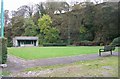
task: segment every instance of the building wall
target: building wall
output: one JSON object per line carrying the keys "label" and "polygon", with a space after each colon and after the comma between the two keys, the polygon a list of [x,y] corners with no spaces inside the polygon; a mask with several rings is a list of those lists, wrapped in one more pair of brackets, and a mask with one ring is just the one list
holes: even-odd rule
{"label": "building wall", "polygon": [[[32,38],[30,37],[22,37],[24,38],[20,37],[16,37],[18,38],[13,38],[13,46],[15,47],[19,47],[19,43],[20,45],[20,47],[25,46],[34,46],[34,43],[31,42],[30,44],[28,43],[27,45],[26,41],[28,40],[29,42],[32,41],[36,41],[35,44],[36,42],[36,46],[38,46],[38,39],[33,39],[33,36]],[[20,38],[22,39],[17,39]],[[18,41],[19,41],[19,42],[18,43]],[[26,43],[26,44],[25,45],[25,43]]]}

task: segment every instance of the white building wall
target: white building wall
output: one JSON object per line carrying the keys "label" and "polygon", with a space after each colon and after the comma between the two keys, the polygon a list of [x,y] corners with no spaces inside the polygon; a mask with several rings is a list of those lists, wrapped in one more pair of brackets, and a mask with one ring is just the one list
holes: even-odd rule
{"label": "white building wall", "polygon": [[38,39],[36,42],[36,46],[38,46]]}
{"label": "white building wall", "polygon": [[[38,37],[16,37],[14,38],[13,39],[13,45],[14,47],[18,47],[19,43],[18,45],[18,40],[31,40],[29,39],[33,40],[36,40],[35,44],[36,42],[36,46],[40,46],[38,44]],[[35,45],[33,41],[33,44],[31,41],[31,44],[24,44],[21,42],[20,41],[20,46],[34,46]]]}

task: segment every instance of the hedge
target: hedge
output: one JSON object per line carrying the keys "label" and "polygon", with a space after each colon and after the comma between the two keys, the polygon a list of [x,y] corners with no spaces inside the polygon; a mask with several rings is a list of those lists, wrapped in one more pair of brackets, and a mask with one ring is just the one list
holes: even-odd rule
{"label": "hedge", "polygon": [[100,42],[96,42],[86,41],[80,41],[82,42],[77,42],[73,43],[73,45],[78,46],[100,46]]}
{"label": "hedge", "polygon": [[7,39],[5,38],[0,38],[0,64],[5,64],[7,60],[7,43],[6,45]]}
{"label": "hedge", "polygon": [[114,39],[111,43],[111,45],[118,46],[120,46],[120,37],[118,37]]}
{"label": "hedge", "polygon": [[43,46],[67,46],[67,44],[63,43],[44,43]]}

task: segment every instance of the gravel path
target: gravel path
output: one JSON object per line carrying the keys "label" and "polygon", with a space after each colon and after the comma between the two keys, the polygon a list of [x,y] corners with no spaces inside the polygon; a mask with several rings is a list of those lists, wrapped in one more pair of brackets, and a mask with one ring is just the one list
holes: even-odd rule
{"label": "gravel path", "polygon": [[[51,58],[45,59],[31,60],[26,60],[19,58],[18,58],[14,56],[9,55],[8,58],[8,62],[7,63],[8,67],[3,69],[3,70],[8,71],[14,73],[19,72],[27,68],[35,67],[40,66],[47,66],[61,64],[67,64],[79,61],[89,60],[93,60],[99,58],[100,58],[100,56],[97,55],[99,54],[91,54],[89,55],[74,56],[65,57],[55,58]],[[109,52],[107,53],[102,53],[102,56],[101,57],[102,57],[111,56]],[[113,56],[118,56],[118,53],[115,52],[114,51]]]}

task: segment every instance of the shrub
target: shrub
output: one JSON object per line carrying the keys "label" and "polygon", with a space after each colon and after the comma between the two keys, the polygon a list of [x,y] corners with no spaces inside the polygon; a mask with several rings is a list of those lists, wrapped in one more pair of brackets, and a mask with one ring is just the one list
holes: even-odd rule
{"label": "shrub", "polygon": [[86,41],[85,39],[85,41],[77,42],[73,43],[73,45],[78,46],[99,46],[101,44],[98,42]]}
{"label": "shrub", "polygon": [[0,64],[5,64],[7,60],[7,43],[6,45],[7,40],[4,38],[0,38]]}
{"label": "shrub", "polygon": [[118,46],[120,46],[120,37],[115,38],[112,42],[111,45]]}
{"label": "shrub", "polygon": [[13,47],[12,39],[7,38],[7,47]]}
{"label": "shrub", "polygon": [[67,46],[67,44],[63,43],[44,43],[43,46]]}

